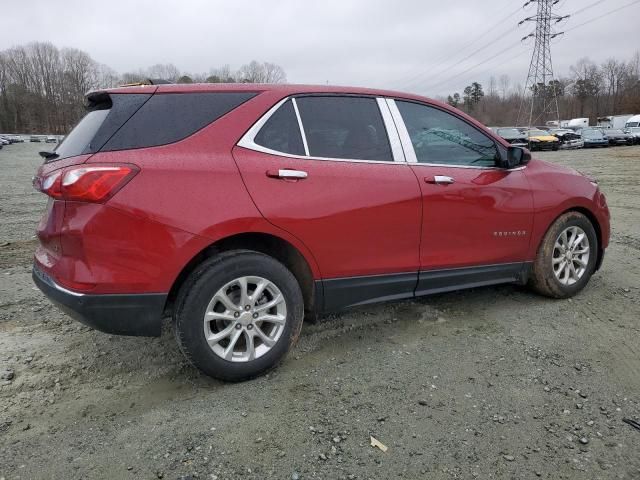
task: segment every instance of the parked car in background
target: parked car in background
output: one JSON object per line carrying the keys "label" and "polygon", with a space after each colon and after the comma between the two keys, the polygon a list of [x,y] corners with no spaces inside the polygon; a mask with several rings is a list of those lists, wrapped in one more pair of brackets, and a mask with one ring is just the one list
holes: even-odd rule
{"label": "parked car in background", "polygon": [[494,131],[501,137],[511,144],[511,145],[523,147],[528,147],[528,139],[527,135],[522,133],[518,128],[512,127],[495,127]]}
{"label": "parked car in background", "polygon": [[634,142],[634,137],[629,133],[627,133],[620,129],[615,129],[611,128],[603,131],[608,140],[610,145],[632,145]]}
{"label": "parked car in background", "polygon": [[45,143],[57,143],[57,137],[53,136],[47,136],[45,140]]}
{"label": "parked car in background", "polygon": [[9,145],[12,143],[9,140],[3,137],[0,137],[0,145]]}
{"label": "parked car in background", "polygon": [[640,127],[630,127],[625,129],[625,132],[631,135],[633,140],[634,145],[635,144],[640,144]]}
{"label": "parked car in background", "polygon": [[323,86],[227,84],[183,84],[119,88],[93,92],[87,98],[88,113],[54,152],[43,152],[44,162],[34,179],[34,186],[50,198],[39,227],[33,274],[35,284],[65,311],[97,329],[116,334],[160,335],[164,313],[173,316],[178,344],[189,360],[207,374],[231,382],[253,377],[275,366],[297,342],[304,317],[358,305],[502,283],[528,284],[537,292],[555,298],[569,298],[582,290],[601,263],[610,238],[609,213],[605,198],[594,179],[566,167],[532,159],[528,150],[513,146],[467,115],[443,103],[414,95],[380,90]]}
{"label": "parked car in background", "polygon": [[560,140],[548,131],[537,129],[528,129],[526,133],[529,144],[529,148],[532,150],[558,150],[560,146]]}
{"label": "parked car in background", "polygon": [[601,129],[593,128],[589,128],[580,130],[580,134],[584,143],[584,148],[599,147],[609,147],[609,140],[604,134]]}
{"label": "parked car in background", "polygon": [[555,136],[560,140],[560,149],[574,149],[583,148],[584,143],[580,135],[574,131],[570,129],[551,129],[550,133]]}
{"label": "parked car in background", "polygon": [[29,137],[29,141],[33,143],[37,143],[41,142],[41,137],[39,136],[33,135]]}

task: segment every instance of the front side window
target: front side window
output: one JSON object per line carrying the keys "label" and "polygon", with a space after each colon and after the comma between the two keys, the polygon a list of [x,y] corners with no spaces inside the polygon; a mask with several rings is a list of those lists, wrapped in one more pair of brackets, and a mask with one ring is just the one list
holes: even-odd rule
{"label": "front side window", "polygon": [[436,108],[416,103],[396,100],[396,104],[401,114],[410,137],[419,163],[476,166],[495,166],[498,158],[498,151],[492,139],[488,137],[472,126],[452,114]]}
{"label": "front side window", "polygon": [[287,100],[267,121],[254,138],[254,142],[259,145],[275,151],[296,155],[305,155],[304,147],[296,114],[291,100]]}
{"label": "front side window", "polygon": [[384,123],[375,98],[328,96],[309,96],[296,99],[306,138],[310,156],[330,158],[382,161],[393,161],[392,153]]}

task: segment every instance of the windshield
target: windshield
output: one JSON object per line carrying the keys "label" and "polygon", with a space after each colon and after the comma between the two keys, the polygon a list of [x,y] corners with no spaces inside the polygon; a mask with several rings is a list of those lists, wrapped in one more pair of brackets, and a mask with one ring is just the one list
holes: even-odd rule
{"label": "windshield", "polygon": [[599,139],[603,138],[603,133],[599,130],[583,130],[582,133],[583,136],[589,138]]}
{"label": "windshield", "polygon": [[516,138],[521,137],[523,136],[521,132],[517,129],[513,128],[500,128],[502,129],[497,129],[497,134],[504,138]]}
{"label": "windshield", "polygon": [[550,132],[546,132],[541,130],[531,130],[528,132],[529,136],[548,136]]}

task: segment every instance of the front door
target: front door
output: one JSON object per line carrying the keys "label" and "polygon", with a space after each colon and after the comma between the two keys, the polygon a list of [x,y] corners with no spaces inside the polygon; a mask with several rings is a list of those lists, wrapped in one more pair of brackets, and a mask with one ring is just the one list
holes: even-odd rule
{"label": "front door", "polygon": [[423,222],[420,254],[421,280],[417,294],[432,289],[449,289],[455,285],[484,284],[518,278],[526,259],[533,220],[533,199],[523,168],[509,170],[497,168],[498,147],[492,138],[467,121],[435,106],[396,100],[395,105],[401,117],[415,155],[410,164],[420,183],[423,201]]}
{"label": "front door", "polygon": [[323,278],[326,310],[388,298],[412,297],[417,280],[422,202],[420,188],[415,176],[403,158],[395,158],[379,105],[386,108],[386,103],[367,97],[307,96],[283,101],[265,122],[258,122],[259,131],[249,132],[239,143],[233,152],[244,181],[255,203],[267,220],[300,239],[310,249],[318,264]]}

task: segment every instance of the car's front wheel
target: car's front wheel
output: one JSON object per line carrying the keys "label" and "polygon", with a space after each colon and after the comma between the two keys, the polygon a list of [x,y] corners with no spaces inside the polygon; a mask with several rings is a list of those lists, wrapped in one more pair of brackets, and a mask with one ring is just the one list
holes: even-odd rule
{"label": "car's front wheel", "polygon": [[538,293],[555,298],[568,298],[578,293],[587,284],[595,269],[598,253],[598,241],[594,227],[589,219],[584,215],[578,212],[572,211],[562,215],[553,223],[547,232],[538,250],[531,274],[530,284]]}
{"label": "car's front wheel", "polygon": [[295,277],[285,266],[273,258],[257,252],[242,250],[236,250],[223,253],[206,261],[196,269],[182,287],[177,299],[174,315],[178,344],[185,355],[192,363],[207,375],[226,381],[240,381],[260,375],[276,365],[296,342],[301,329],[304,311],[302,294]]}

